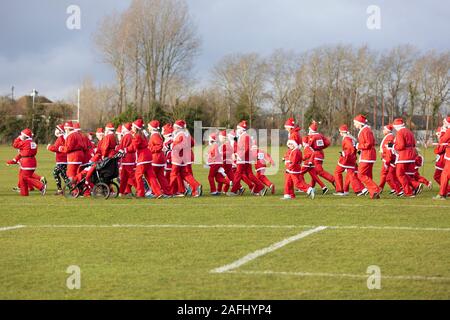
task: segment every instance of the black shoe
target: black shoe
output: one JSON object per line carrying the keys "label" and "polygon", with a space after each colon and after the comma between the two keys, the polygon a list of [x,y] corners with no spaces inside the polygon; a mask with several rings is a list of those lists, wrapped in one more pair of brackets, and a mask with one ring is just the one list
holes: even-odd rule
{"label": "black shoe", "polygon": [[330,190],[326,187],[325,186],[322,190],[322,195],[326,195],[329,191]]}

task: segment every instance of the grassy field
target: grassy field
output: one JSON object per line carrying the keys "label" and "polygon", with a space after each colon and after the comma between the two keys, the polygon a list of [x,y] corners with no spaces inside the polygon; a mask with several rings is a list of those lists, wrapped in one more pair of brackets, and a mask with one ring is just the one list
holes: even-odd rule
{"label": "grassy field", "polygon": [[[0,149],[0,299],[450,299],[450,202],[435,202],[430,198],[437,193],[436,187],[414,199],[394,198],[385,194],[380,201],[372,201],[368,198],[321,196],[312,201],[301,195],[295,201],[281,202],[283,173],[270,177],[278,187],[278,195],[258,198],[247,195],[238,198],[214,197],[207,196],[197,199],[141,200],[121,200],[67,199],[53,196],[54,186],[51,176],[53,157],[41,147],[38,173],[46,176],[50,185],[49,195],[42,197],[36,193],[24,199],[10,190],[17,182],[17,169],[5,167],[4,162],[16,154],[12,148],[3,145]],[[69,290],[65,282],[70,275],[66,271],[71,264],[81,268],[81,290]],[[367,268],[374,265],[381,270],[381,289],[369,290]],[[434,157],[429,150],[426,155],[426,177],[432,178]],[[338,148],[330,148],[326,169],[334,170]],[[206,169],[198,165],[194,171],[207,190]],[[240,261],[221,273],[210,272],[236,261]],[[378,178],[379,163],[374,172]]]}

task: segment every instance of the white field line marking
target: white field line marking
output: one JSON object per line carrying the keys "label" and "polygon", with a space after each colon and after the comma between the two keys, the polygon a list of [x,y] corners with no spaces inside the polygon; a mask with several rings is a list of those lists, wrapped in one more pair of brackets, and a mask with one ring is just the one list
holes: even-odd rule
{"label": "white field line marking", "polygon": [[[318,226],[306,225],[188,225],[166,224],[153,224],[149,225],[127,224],[114,224],[112,225],[34,225],[22,226],[20,227],[35,228],[81,228],[122,228],[126,229],[141,228],[143,229],[148,228],[156,228],[190,229],[188,228],[197,229],[291,229],[314,228]],[[419,227],[393,226],[327,226],[328,229],[341,230],[350,230],[354,229],[369,230],[387,230],[410,231],[431,231],[450,232],[450,228]]]}
{"label": "white field line marking", "polygon": [[327,226],[321,226],[316,228],[308,230],[294,236],[285,239],[268,247],[261,249],[247,255],[240,259],[235,261],[230,264],[214,269],[209,272],[213,273],[221,273],[229,271],[236,269],[245,264],[259,257],[267,254],[283,247],[288,244],[306,237],[310,235],[327,229]]}
{"label": "white field line marking", "polygon": [[0,227],[0,232],[3,231],[5,231],[14,230],[19,229],[27,227],[23,225],[19,225],[15,226],[5,227]]}
{"label": "white field line marking", "polygon": [[[238,274],[259,275],[273,275],[286,276],[309,277],[327,277],[342,278],[346,278],[367,279],[370,275],[354,274],[346,274],[324,273],[296,272],[286,272],[264,271],[227,271],[226,273]],[[381,279],[402,280],[432,281],[443,282],[450,281],[450,277],[440,277],[426,276],[410,275],[412,276],[402,275],[395,276],[387,275],[381,275]]]}

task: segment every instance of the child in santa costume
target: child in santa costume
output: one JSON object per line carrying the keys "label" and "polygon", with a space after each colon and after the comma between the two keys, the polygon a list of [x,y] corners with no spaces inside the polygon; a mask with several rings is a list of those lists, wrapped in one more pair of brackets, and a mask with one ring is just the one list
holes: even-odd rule
{"label": "child in santa costume", "polygon": [[411,175],[411,178],[423,184],[429,188],[427,189],[432,189],[432,182],[427,179],[421,175],[420,174],[420,170],[424,165],[424,158],[422,154],[420,154],[420,149],[416,147],[417,153],[417,155],[415,163],[415,169],[414,174]]}
{"label": "child in santa costume", "polygon": [[18,150],[19,154],[14,159],[7,162],[7,166],[19,164],[20,168],[19,175],[20,196],[29,196],[29,188],[32,187],[38,189],[42,195],[45,195],[47,185],[38,180],[33,178],[33,175],[37,167],[36,155],[38,151],[38,145],[32,140],[33,134],[30,129],[24,129],[21,133],[14,141],[12,147]]}
{"label": "child in santa costume", "polygon": [[216,180],[222,187],[224,184],[229,187],[230,181],[225,173],[223,166],[223,157],[220,151],[218,142],[217,133],[211,133],[208,138],[207,164],[209,168],[209,172],[208,179],[210,186],[210,194],[213,196],[219,196],[220,194],[216,185]]}
{"label": "child in santa costume", "polygon": [[68,183],[68,178],[66,174],[67,166],[67,156],[65,153],[59,152],[59,147],[65,146],[64,129],[63,125],[57,125],[54,133],[57,138],[53,145],[49,144],[47,146],[47,150],[55,153],[56,160],[56,164],[53,171],[53,176],[55,180],[57,188],[55,195],[63,195],[62,182]]}
{"label": "child in santa costume", "polygon": [[440,189],[439,194],[432,199],[439,200],[445,200],[450,190],[449,186],[450,176],[450,115],[446,119],[444,119],[443,130],[445,130],[439,142],[439,146],[445,147],[445,155],[444,153],[445,164],[444,169],[441,175],[440,185]]}
{"label": "child in santa costume", "polygon": [[64,146],[60,146],[58,149],[59,152],[66,153],[67,157],[67,171],[66,173],[69,179],[71,180],[76,177],[79,168],[85,160],[85,144],[82,135],[76,131],[71,121],[64,123],[65,137],[65,142]]}
{"label": "child in santa costume", "polygon": [[446,147],[445,146],[440,144],[441,143],[441,139],[443,136],[445,132],[445,128],[441,127],[438,127],[435,134],[437,138],[438,142],[435,146],[434,152],[436,156],[435,168],[434,179],[437,183],[439,186],[440,184],[441,176],[444,169],[445,163],[445,151]]}
{"label": "child in santa costume", "polygon": [[181,191],[185,191],[184,180],[188,183],[192,191],[192,197],[200,197],[202,194],[202,186],[194,177],[190,168],[188,168],[192,163],[192,149],[195,144],[193,139],[187,130],[185,120],[177,120],[174,125],[174,134],[171,157],[172,159],[172,170],[170,178],[170,183],[172,194],[176,194],[175,190],[179,191],[178,192],[177,196],[181,196]]}
{"label": "child in santa costume", "polygon": [[233,186],[231,190],[227,195],[232,196],[237,196],[239,190],[241,179],[245,182],[248,181],[252,186],[252,193],[257,196],[265,196],[268,190],[256,177],[253,173],[252,168],[252,163],[254,163],[256,156],[256,150],[252,150],[252,140],[250,136],[247,132],[248,127],[246,121],[241,121],[237,127],[236,133],[238,138],[237,142],[236,157],[237,168],[235,174],[233,182]]}
{"label": "child in santa costume", "polygon": [[403,120],[400,118],[395,120],[393,124],[396,131],[396,137],[394,143],[394,148],[396,156],[396,174],[398,179],[402,186],[405,197],[412,197],[418,194],[422,191],[423,185],[414,179],[413,177],[415,173],[415,164],[417,156],[416,145],[416,140],[413,133],[408,129],[407,129]]}
{"label": "child in santa costume", "polygon": [[355,128],[359,130],[358,137],[358,142],[356,146],[357,149],[360,153],[359,161],[358,176],[359,180],[363,183],[368,190],[370,194],[371,199],[379,199],[380,197],[381,190],[377,184],[373,180],[373,166],[376,160],[375,138],[371,128],[368,125],[366,117],[362,115],[358,115],[353,121]]}
{"label": "child in santa costume", "polygon": [[153,170],[163,192],[167,197],[172,195],[170,188],[169,183],[165,176],[165,172],[166,160],[165,155],[163,150],[164,146],[164,140],[162,136],[159,131],[160,129],[160,122],[156,120],[152,120],[148,125],[148,130],[150,134],[149,141],[149,148],[152,153],[152,162]]}
{"label": "child in santa costume", "polygon": [[314,163],[316,174],[328,181],[334,185],[335,183],[333,175],[332,175],[323,169],[323,164],[325,159],[324,150],[330,146],[331,144],[330,140],[326,137],[318,132],[318,122],[313,121],[309,128],[309,132],[308,134],[309,140],[309,144],[315,152]]}
{"label": "child in santa costume", "polygon": [[143,132],[144,128],[144,123],[142,119],[139,119],[132,123],[132,136],[133,134],[132,144],[124,149],[118,151],[124,154],[132,153],[136,153],[136,168],[135,175],[137,186],[137,198],[143,198],[147,196],[143,179],[145,178],[151,187],[152,193],[147,195],[150,198],[164,198],[159,184],[153,171],[152,162],[152,155],[150,150],[148,147],[148,141]]}
{"label": "child in santa costume", "polygon": [[[342,138],[342,150],[334,174],[336,185],[336,191],[335,196],[348,196],[350,185],[357,196],[365,195],[366,191],[363,185],[357,176],[356,171],[357,152],[356,147],[357,140],[350,134],[347,125],[343,125],[339,128],[339,132]],[[343,177],[344,171],[346,173],[345,184]]]}
{"label": "child in santa costume", "polygon": [[281,200],[291,200],[295,198],[295,188],[300,190],[308,195],[311,199],[315,199],[315,192],[314,188],[306,183],[303,176],[301,167],[302,165],[302,154],[300,150],[299,146],[296,141],[292,140],[288,140],[287,144],[288,148],[284,158],[286,170],[285,173],[285,183],[284,196]]}
{"label": "child in santa costume", "polygon": [[381,168],[379,188],[383,190],[386,183],[390,186],[391,190],[390,194],[395,194],[398,196],[402,196],[403,194],[402,188],[400,183],[397,178],[396,171],[395,160],[396,158],[393,150],[393,146],[395,138],[393,132],[394,128],[392,124],[387,124],[383,129],[384,137],[380,145],[380,151],[383,163]]}
{"label": "child in santa costume", "polygon": [[265,172],[267,167],[275,165],[275,163],[271,156],[265,151],[261,149],[257,148],[256,153],[257,151],[257,157],[255,165],[256,178],[261,182],[267,187],[268,187],[272,194],[275,194],[275,185],[266,177]]}
{"label": "child in santa costume", "polygon": [[163,146],[163,150],[165,157],[166,161],[165,170],[165,176],[167,181],[170,181],[170,176],[172,169],[171,154],[172,150],[173,136],[173,127],[171,124],[167,124],[165,125],[164,125],[161,132],[164,139]]}
{"label": "child in santa costume", "polygon": [[309,174],[312,180],[311,184],[313,188],[317,182],[322,190],[322,194],[324,195],[329,192],[327,187],[321,180],[317,174],[314,163],[315,163],[315,152],[309,144],[309,137],[306,136],[301,139],[303,148],[303,155],[302,174],[310,173]]}
{"label": "child in santa costume", "polygon": [[296,141],[297,144],[300,145],[302,144],[302,139],[300,131],[301,131],[301,128],[298,126],[293,118],[289,118],[285,123],[284,127],[288,134],[289,135],[288,140],[292,140]]}
{"label": "child in santa costume", "polygon": [[[235,151],[234,150],[234,135],[232,130],[229,135],[225,129],[219,133],[219,151],[221,155],[222,159],[222,165],[223,171],[221,174],[225,177],[227,177],[230,183],[225,185],[219,182],[217,188],[219,193],[223,192],[225,194],[228,192],[234,178],[234,174],[236,167],[234,155]],[[238,193],[243,192],[243,188],[241,187]]]}
{"label": "child in santa costume", "polygon": [[[120,181],[119,192],[119,197],[131,197],[131,187],[137,189],[136,176],[136,153],[131,152],[125,154],[121,160],[119,170],[119,177]],[[121,126],[121,138],[117,150],[125,150],[132,147],[133,140],[133,136],[131,132],[132,128],[132,123],[126,123]]]}

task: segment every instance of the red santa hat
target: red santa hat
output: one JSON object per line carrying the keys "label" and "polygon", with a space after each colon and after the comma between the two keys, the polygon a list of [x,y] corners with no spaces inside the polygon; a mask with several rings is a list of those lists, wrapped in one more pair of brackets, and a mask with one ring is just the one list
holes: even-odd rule
{"label": "red santa hat", "polygon": [[309,131],[313,132],[317,132],[318,130],[318,123],[315,121],[313,121],[309,127]]}
{"label": "red santa hat", "polygon": [[210,134],[208,139],[210,143],[211,142],[217,142],[217,134],[215,133],[211,133],[213,134]]}
{"label": "red santa hat", "polygon": [[225,130],[221,131],[220,131],[219,135],[222,137],[227,137],[227,131]]}
{"label": "red santa hat", "polygon": [[294,140],[288,140],[287,142],[287,146],[292,145],[296,148],[298,148],[298,145],[296,141]]}
{"label": "red santa hat", "polygon": [[162,134],[165,136],[169,135],[173,133],[173,126],[171,124],[167,124],[162,127]]}
{"label": "red santa hat", "polygon": [[133,127],[139,130],[142,130],[144,125],[144,121],[141,119],[137,119],[137,120],[133,122],[132,127]]}
{"label": "red santa hat", "polygon": [[64,133],[64,124],[58,124],[56,127],[56,129],[63,133]]}
{"label": "red santa hat", "polygon": [[115,131],[115,128],[113,124],[112,123],[108,123],[105,127],[105,132],[114,131]]}
{"label": "red santa hat", "polygon": [[443,122],[445,126],[450,126],[450,116],[446,116],[448,117],[444,118]]}
{"label": "red santa hat", "polygon": [[345,125],[341,125],[339,128],[339,132],[342,133],[348,133],[349,131],[348,126],[344,124]]}
{"label": "red santa hat", "polygon": [[103,134],[104,133],[104,129],[102,128],[97,128],[96,133],[99,134]]}
{"label": "red santa hat", "polygon": [[120,134],[118,135],[122,134],[122,132],[123,126],[121,125],[119,125],[116,131],[116,134]]}
{"label": "red santa hat", "polygon": [[31,130],[27,128],[25,129],[22,131],[21,130],[21,135],[25,136],[25,137],[30,139],[31,138],[33,137],[33,134]]}
{"label": "red santa hat", "polygon": [[72,121],[68,121],[64,123],[64,129],[72,129],[74,128],[73,125]]}
{"label": "red santa hat", "polygon": [[358,123],[362,125],[366,125],[367,123],[367,118],[363,115],[359,115],[354,118],[354,122]]}
{"label": "red santa hat", "polygon": [[177,120],[174,125],[174,129],[185,129],[186,127],[186,122],[183,120]]}
{"label": "red santa hat", "polygon": [[80,131],[81,129],[80,124],[78,122],[74,122],[76,123],[73,123],[73,129],[76,131]]}
{"label": "red santa hat", "polygon": [[240,129],[246,131],[248,128],[247,121],[244,120],[242,121],[237,125],[237,129]]}
{"label": "red santa hat", "polygon": [[296,127],[295,120],[293,118],[289,118],[285,123],[284,127],[287,128],[294,128]]}
{"label": "red santa hat", "polygon": [[392,132],[394,130],[394,126],[391,124],[389,124],[385,126],[384,127],[383,129],[387,131]]}
{"label": "red santa hat", "polygon": [[160,122],[157,120],[152,120],[148,125],[151,130],[159,130],[160,128]]}
{"label": "red santa hat", "polygon": [[405,126],[405,124],[402,118],[398,118],[394,120],[393,125],[394,128],[397,129],[401,128]]}
{"label": "red santa hat", "polygon": [[307,136],[303,136],[305,137],[302,137],[302,144],[308,144],[309,146],[309,138]]}
{"label": "red santa hat", "polygon": [[122,133],[125,134],[131,131],[132,127],[132,124],[130,123],[125,123],[122,127]]}

